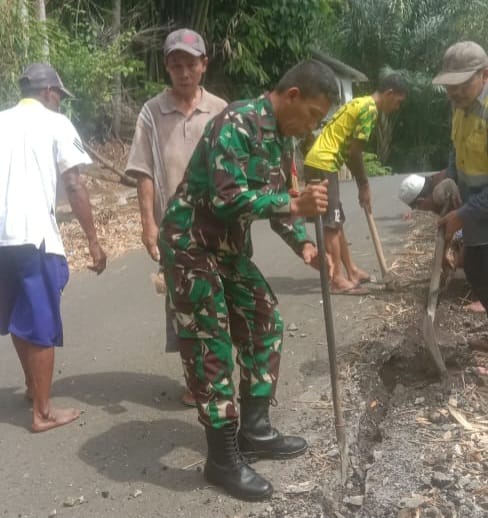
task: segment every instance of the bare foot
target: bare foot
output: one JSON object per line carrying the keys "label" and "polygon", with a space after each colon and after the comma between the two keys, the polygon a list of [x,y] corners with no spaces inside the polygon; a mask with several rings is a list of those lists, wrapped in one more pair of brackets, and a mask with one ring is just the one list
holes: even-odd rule
{"label": "bare foot", "polygon": [[365,283],[370,281],[371,279],[369,274],[365,271],[358,267],[355,267],[351,276],[349,280],[356,285]]}
{"label": "bare foot", "polygon": [[331,280],[330,287],[331,292],[338,292],[347,291],[356,288],[358,285],[352,282],[344,277],[340,276],[341,277],[337,276]]}
{"label": "bare foot", "polygon": [[485,308],[483,306],[480,301],[475,301],[463,307],[464,310],[473,312],[478,313],[483,313],[485,312]]}
{"label": "bare foot", "polygon": [[47,417],[36,415],[33,416],[32,431],[36,433],[46,431],[56,427],[65,425],[77,419],[80,415],[80,411],[72,408],[66,409],[61,409],[51,408]]}

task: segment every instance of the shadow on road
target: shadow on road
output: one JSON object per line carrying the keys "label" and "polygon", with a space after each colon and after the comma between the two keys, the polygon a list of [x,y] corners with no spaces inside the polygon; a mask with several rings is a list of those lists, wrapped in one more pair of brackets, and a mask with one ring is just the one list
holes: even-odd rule
{"label": "shadow on road", "polygon": [[302,279],[287,277],[267,276],[267,280],[277,294],[282,294],[301,295],[315,292],[317,293],[321,293],[320,281],[318,271],[317,274],[317,278]]}
{"label": "shadow on road", "polygon": [[[329,373],[329,362],[322,359],[314,359],[305,361],[301,364],[299,369],[302,375],[308,378],[316,377],[320,377],[324,375],[324,373]],[[324,344],[324,352],[326,346]]]}
{"label": "shadow on road", "polygon": [[10,387],[5,387],[0,389],[0,423],[5,423],[9,424],[30,430],[32,415],[30,409],[31,406],[29,401],[24,396],[25,387],[15,386]]}
{"label": "shadow on road", "polygon": [[88,440],[78,451],[78,455],[82,461],[95,468],[101,475],[114,481],[157,485],[174,491],[187,492],[205,485],[201,472],[195,464],[204,459],[206,452],[204,434],[201,426],[173,419],[164,419],[157,421],[144,421],[136,420],[114,426],[108,431]]}
{"label": "shadow on road", "polygon": [[90,405],[100,407],[109,414],[119,414],[127,411],[122,402],[129,402],[164,410],[188,410],[179,402],[184,387],[177,381],[161,375],[115,371],[80,375],[67,377],[57,380],[53,384],[51,393],[52,397],[70,397]]}
{"label": "shadow on road", "polygon": [[[82,461],[93,467],[105,477],[118,482],[149,483],[177,491],[188,491],[204,485],[202,475],[197,470],[195,466],[187,470],[183,468],[203,459],[206,452],[203,428],[196,423],[196,411],[193,410],[195,424],[172,418],[157,420],[132,420],[112,426],[110,429],[87,440],[79,450],[78,455]],[[67,377],[57,380],[53,385],[52,395],[72,398],[91,406],[95,406],[112,415],[128,412],[128,403],[154,408],[163,412],[188,411],[179,401],[184,387],[178,382],[163,375],[124,372],[115,371]]]}
{"label": "shadow on road", "polygon": [[[123,402],[128,402],[150,407],[165,411],[189,411],[179,402],[184,387],[177,381],[162,375],[158,375],[124,372],[103,372],[105,373],[86,374],[62,378],[55,381],[52,386],[51,397],[66,397],[75,399],[89,405],[100,407],[109,414],[115,415],[128,411]],[[18,386],[0,388],[0,422],[6,423],[29,429],[31,421],[30,404],[24,397],[24,388]]]}

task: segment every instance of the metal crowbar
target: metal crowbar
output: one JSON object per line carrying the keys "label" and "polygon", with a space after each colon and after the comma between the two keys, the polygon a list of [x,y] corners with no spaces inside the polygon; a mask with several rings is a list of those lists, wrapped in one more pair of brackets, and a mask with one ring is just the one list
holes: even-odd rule
{"label": "metal crowbar", "polygon": [[328,352],[333,404],[335,419],[335,426],[341,465],[341,480],[344,485],[346,481],[349,461],[346,437],[345,423],[343,415],[338,374],[336,350],[333,316],[329,282],[328,265],[326,254],[323,231],[323,222],[321,214],[315,217],[315,225],[317,246],[319,258],[319,266],[321,286],[323,302],[323,310]]}

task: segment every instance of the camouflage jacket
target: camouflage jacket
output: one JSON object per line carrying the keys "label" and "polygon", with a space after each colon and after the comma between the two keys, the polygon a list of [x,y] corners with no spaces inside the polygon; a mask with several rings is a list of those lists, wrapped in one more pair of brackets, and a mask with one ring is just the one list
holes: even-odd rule
{"label": "camouflage jacket", "polygon": [[231,104],[220,114],[208,123],[187,168],[184,178],[170,202],[161,226],[160,241],[165,251],[184,251],[193,255],[208,251],[221,255],[252,254],[250,226],[253,221],[259,219],[269,219],[273,230],[279,234],[299,255],[305,242],[310,242],[302,219],[290,217],[290,197],[287,190],[291,185],[291,167],[293,159],[293,143],[291,138],[282,137],[279,133],[271,102],[265,95],[253,100],[239,101]]}

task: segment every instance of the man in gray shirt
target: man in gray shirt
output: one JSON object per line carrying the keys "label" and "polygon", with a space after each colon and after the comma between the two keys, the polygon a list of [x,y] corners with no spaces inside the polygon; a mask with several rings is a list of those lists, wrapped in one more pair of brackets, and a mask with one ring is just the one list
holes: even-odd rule
{"label": "man in gray shirt", "polygon": [[[136,178],[142,226],[142,240],[149,254],[154,261],[159,261],[159,251],[157,245],[160,222],[169,198],[173,195],[184,174],[187,165],[208,121],[223,110],[227,103],[204,89],[200,84],[208,63],[204,41],[198,33],[188,29],[181,29],[168,34],[164,45],[165,65],[171,80],[171,87],[165,88],[162,92],[145,103],[139,115],[126,169],[127,174]],[[166,351],[177,351],[176,337],[171,326],[171,319],[167,317]],[[194,401],[190,393],[186,392],[182,399],[183,403],[193,405]]]}

